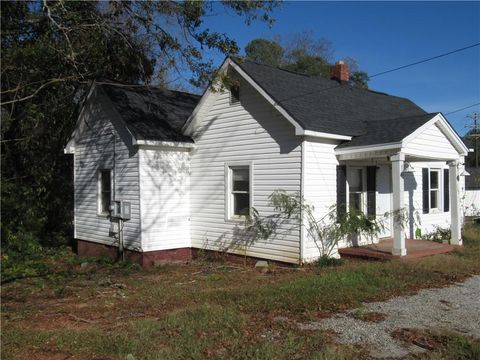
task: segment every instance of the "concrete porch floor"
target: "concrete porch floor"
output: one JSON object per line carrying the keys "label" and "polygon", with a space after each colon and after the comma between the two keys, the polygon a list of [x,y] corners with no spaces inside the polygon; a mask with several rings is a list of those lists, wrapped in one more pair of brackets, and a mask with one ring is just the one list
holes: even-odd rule
{"label": "concrete porch floor", "polygon": [[407,255],[402,257],[392,255],[391,252],[393,245],[393,238],[383,239],[378,243],[362,246],[339,249],[339,254],[343,257],[359,258],[377,260],[405,259],[409,259],[422,257],[449,252],[458,247],[458,245],[442,244],[431,241],[422,240],[406,239],[406,243]]}

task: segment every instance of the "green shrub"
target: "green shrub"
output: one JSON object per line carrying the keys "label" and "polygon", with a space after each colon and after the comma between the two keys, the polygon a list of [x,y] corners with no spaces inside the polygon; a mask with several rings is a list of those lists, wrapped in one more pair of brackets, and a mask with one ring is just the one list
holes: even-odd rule
{"label": "green shrub", "polygon": [[422,236],[421,237],[422,240],[427,240],[436,242],[441,243],[443,243],[443,241],[449,241],[451,238],[451,230],[448,228],[442,228],[439,226],[435,226],[435,227],[434,231],[427,233]]}
{"label": "green shrub", "polygon": [[340,266],[344,264],[344,260],[327,256],[322,256],[314,262],[317,267],[329,267]]}

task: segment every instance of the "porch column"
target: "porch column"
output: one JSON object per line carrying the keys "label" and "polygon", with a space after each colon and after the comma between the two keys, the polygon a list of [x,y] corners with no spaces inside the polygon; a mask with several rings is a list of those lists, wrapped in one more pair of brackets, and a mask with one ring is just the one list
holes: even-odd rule
{"label": "porch column", "polygon": [[407,254],[405,242],[405,234],[404,227],[401,221],[403,213],[404,209],[404,180],[402,176],[402,172],[404,169],[405,154],[401,152],[391,156],[392,168],[392,180],[393,200],[393,204],[392,208],[393,212],[393,243],[392,254],[398,256],[404,256]]}
{"label": "porch column", "polygon": [[449,188],[450,198],[451,228],[451,236],[450,243],[454,245],[462,245],[461,232],[461,214],[459,196],[458,166],[459,162],[457,161],[451,161],[448,163],[449,167]]}

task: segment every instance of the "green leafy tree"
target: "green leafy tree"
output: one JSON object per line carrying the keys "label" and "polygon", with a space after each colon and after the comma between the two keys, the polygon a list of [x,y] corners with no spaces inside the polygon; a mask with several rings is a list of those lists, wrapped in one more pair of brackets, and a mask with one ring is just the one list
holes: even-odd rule
{"label": "green leafy tree", "polygon": [[308,55],[299,56],[295,62],[283,65],[283,68],[287,70],[303,74],[314,76],[322,76],[326,78],[330,77],[329,76],[330,68],[331,65],[321,57],[316,57]]}
{"label": "green leafy tree", "polygon": [[368,85],[369,77],[367,73],[363,71],[355,71],[357,72],[353,72],[350,76],[350,81],[353,86],[357,88],[364,89],[368,89]]}
{"label": "green leafy tree", "polygon": [[[332,44],[327,40],[322,38],[316,39],[312,32],[301,32],[292,35],[288,41],[283,42],[279,40],[270,40],[259,38],[250,41],[245,48],[246,59],[269,65],[280,67],[290,71],[312,76],[321,76],[326,78],[330,78],[330,67],[333,65],[331,60],[333,51]],[[357,61],[350,57],[343,59],[349,67],[350,75],[350,84],[356,88],[367,89],[369,78],[367,73],[360,70]]]}
{"label": "green leafy tree", "polygon": [[249,42],[245,48],[246,59],[257,62],[273,66],[281,66],[282,60],[284,53],[284,49],[278,42],[260,38],[253,40]]}
{"label": "green leafy tree", "polygon": [[1,105],[2,124],[1,135],[1,162],[2,252],[23,243],[39,241],[43,244],[57,245],[63,241],[71,228],[73,201],[72,170],[71,157],[63,155],[63,148],[73,130],[82,100],[92,81],[101,79],[140,84],[164,84],[186,73],[191,74],[189,79],[191,86],[204,86],[214,74],[212,59],[204,57],[204,48],[226,55],[235,55],[239,50],[236,42],[225,34],[211,31],[203,25],[204,18],[218,10],[219,5],[244,18],[247,25],[256,20],[272,23],[270,12],[276,5],[275,1],[257,2],[243,1],[214,3],[201,1],[56,1],[44,0],[30,2],[4,1],[1,7],[1,48],[2,52]]}

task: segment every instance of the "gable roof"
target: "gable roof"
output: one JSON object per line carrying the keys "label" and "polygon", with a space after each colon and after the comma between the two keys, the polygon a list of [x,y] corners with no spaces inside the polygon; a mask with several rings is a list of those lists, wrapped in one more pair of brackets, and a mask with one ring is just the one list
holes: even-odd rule
{"label": "gable roof", "polygon": [[386,120],[370,121],[363,122],[364,129],[364,133],[355,137],[351,140],[338,145],[337,148],[342,148],[351,147],[372,145],[394,143],[400,142],[409,135],[439,114],[437,113],[427,113],[422,115],[393,119],[390,121]]}
{"label": "gable roof", "polygon": [[369,90],[354,88],[346,84],[316,76],[303,75],[278,68],[249,61],[237,62],[233,61],[256,82],[274,101],[284,109],[306,130],[351,136],[357,136],[364,135],[366,131],[366,122],[377,121],[385,121],[389,123],[402,118],[426,115],[425,111],[411,101],[407,99]]}
{"label": "gable roof", "polygon": [[101,88],[111,101],[113,105],[122,118],[125,125],[136,140],[170,141],[183,142],[193,142],[190,137],[183,135],[181,129],[200,99],[200,96],[184,92],[170,90],[161,88],[129,85],[105,84],[96,84]]}

